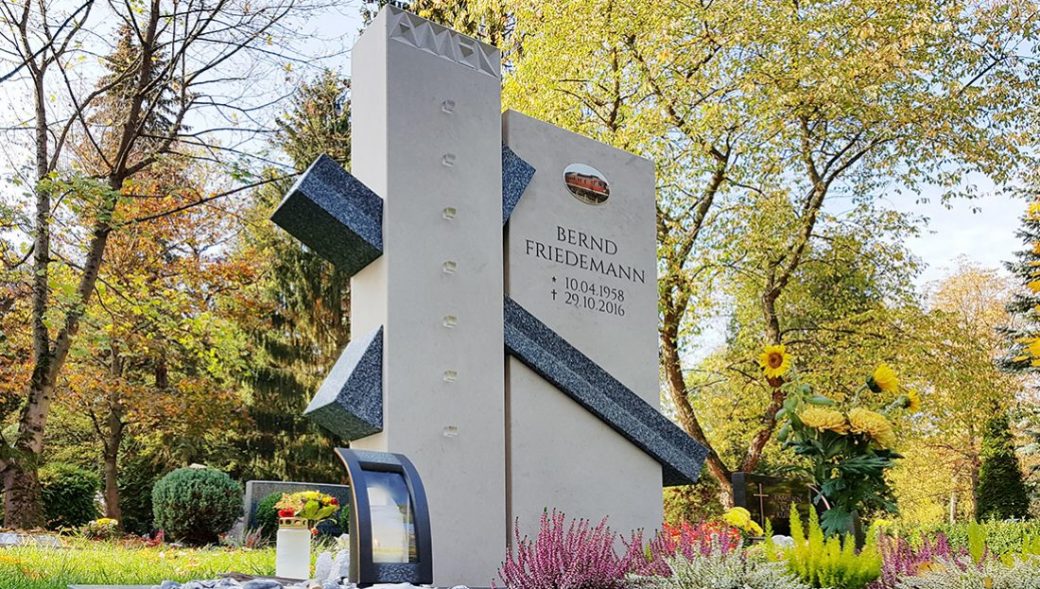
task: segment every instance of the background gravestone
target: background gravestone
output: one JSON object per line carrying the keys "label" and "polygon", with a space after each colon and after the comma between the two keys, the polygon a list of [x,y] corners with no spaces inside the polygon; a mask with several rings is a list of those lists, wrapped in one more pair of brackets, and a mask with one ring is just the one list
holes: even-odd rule
{"label": "background gravestone", "polygon": [[798,481],[740,472],[732,475],[734,494],[734,505],[748,509],[753,519],[764,528],[766,521],[770,521],[774,534],[790,535],[789,517],[791,506],[796,506],[802,517],[807,516],[812,499],[811,491],[806,483]]}

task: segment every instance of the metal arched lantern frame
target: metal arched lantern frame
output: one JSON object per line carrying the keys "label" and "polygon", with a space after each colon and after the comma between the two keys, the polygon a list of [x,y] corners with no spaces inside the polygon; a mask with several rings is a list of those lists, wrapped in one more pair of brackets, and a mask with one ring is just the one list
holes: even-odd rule
{"label": "metal arched lantern frame", "polygon": [[[408,458],[400,454],[337,448],[336,453],[347,469],[351,487],[350,538],[350,581],[362,587],[380,583],[410,583],[414,585],[432,585],[433,579],[431,529],[427,499],[421,479],[414,466]],[[412,512],[415,554],[408,562],[376,562],[374,558],[372,511],[368,491],[372,482],[374,473],[392,473],[401,476],[407,490]]]}

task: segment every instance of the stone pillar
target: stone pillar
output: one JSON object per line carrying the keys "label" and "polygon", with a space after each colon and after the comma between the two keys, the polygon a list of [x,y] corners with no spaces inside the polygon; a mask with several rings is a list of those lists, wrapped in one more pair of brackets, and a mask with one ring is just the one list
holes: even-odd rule
{"label": "stone pillar", "polygon": [[352,340],[384,325],[383,374],[383,432],[353,442],[350,447],[406,454],[417,467],[427,490],[431,515],[435,585],[489,585],[502,561],[506,534],[504,365],[502,316],[503,268],[499,54],[498,50],[394,8],[387,8],[367,28],[352,52],[352,173],[384,199],[383,255],[352,279]]}

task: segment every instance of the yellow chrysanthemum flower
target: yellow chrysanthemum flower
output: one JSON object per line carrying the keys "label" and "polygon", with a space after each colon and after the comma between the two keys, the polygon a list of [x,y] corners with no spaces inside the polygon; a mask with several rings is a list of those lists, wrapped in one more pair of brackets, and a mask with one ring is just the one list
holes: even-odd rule
{"label": "yellow chrysanthemum flower", "polygon": [[791,359],[790,355],[786,353],[786,346],[782,345],[767,345],[757,359],[764,373],[767,378],[775,378],[783,376],[789,371],[791,364]]}
{"label": "yellow chrysanthemum flower", "polygon": [[867,380],[868,387],[874,392],[893,392],[897,390],[899,386],[898,374],[887,364],[883,363],[878,365],[871,376]]}
{"label": "yellow chrysanthemum flower", "polygon": [[741,507],[734,507],[723,514],[723,520],[730,525],[737,528],[744,529],[751,520],[750,512],[746,509]]}
{"label": "yellow chrysanthemum flower", "polygon": [[894,430],[888,420],[882,415],[876,412],[861,408],[857,408],[850,410],[848,416],[851,432],[865,434],[883,448],[891,448],[896,442]]}
{"label": "yellow chrysanthemum flower", "polygon": [[731,526],[755,536],[762,536],[764,532],[759,524],[752,519],[750,513],[747,509],[740,507],[734,507],[726,512],[723,516],[723,520]]}
{"label": "yellow chrysanthemum flower", "polygon": [[1040,293],[1040,280],[1034,280],[1027,283],[1027,287],[1034,293]]}
{"label": "yellow chrysanthemum flower", "polygon": [[838,411],[821,407],[810,406],[802,411],[798,416],[802,423],[811,428],[820,431],[833,431],[842,434],[848,433],[848,424],[844,415]]}
{"label": "yellow chrysanthemum flower", "polygon": [[906,407],[910,412],[919,412],[921,405],[921,401],[919,393],[915,390],[911,389],[912,390],[907,391],[907,395],[908,403]]}

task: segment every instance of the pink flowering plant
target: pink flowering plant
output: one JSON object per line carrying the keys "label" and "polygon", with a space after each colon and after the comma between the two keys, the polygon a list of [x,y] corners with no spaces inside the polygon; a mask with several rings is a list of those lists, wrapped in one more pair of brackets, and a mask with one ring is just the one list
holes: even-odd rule
{"label": "pink flowering plant", "polygon": [[919,575],[934,566],[935,562],[962,562],[967,555],[967,549],[953,550],[945,534],[939,533],[934,539],[924,538],[918,547],[903,538],[882,535],[879,540],[879,545],[882,555],[882,566],[881,577],[868,587],[870,589],[896,589],[902,579]]}
{"label": "pink flowering plant", "polygon": [[521,537],[518,524],[515,528],[514,544],[499,572],[502,582],[510,589],[622,589],[625,585],[625,576],[636,562],[645,562],[640,533],[636,532],[622,555],[614,551],[618,535],[606,526],[606,517],[594,527],[585,519],[573,520],[568,524],[563,513],[553,510],[551,514],[547,511],[542,513],[539,532],[535,538]]}

